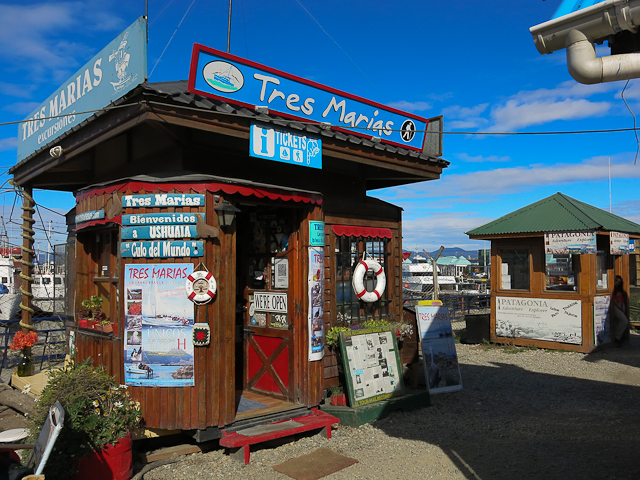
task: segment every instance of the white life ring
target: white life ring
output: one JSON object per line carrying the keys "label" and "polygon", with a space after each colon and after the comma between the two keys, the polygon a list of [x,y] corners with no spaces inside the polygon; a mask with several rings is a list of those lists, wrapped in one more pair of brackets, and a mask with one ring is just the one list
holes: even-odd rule
{"label": "white life ring", "polygon": [[207,271],[195,271],[186,278],[185,286],[188,298],[195,303],[206,303],[213,299],[216,293],[216,287],[217,287],[215,279],[211,273]]}
{"label": "white life ring", "polygon": [[[386,278],[384,274],[384,270],[378,262],[374,260],[361,260],[356,267],[353,274],[352,284],[357,297],[364,302],[371,303],[379,300],[384,292],[386,285]],[[371,269],[376,274],[376,286],[374,290],[368,293],[364,285],[364,279],[366,272]]]}

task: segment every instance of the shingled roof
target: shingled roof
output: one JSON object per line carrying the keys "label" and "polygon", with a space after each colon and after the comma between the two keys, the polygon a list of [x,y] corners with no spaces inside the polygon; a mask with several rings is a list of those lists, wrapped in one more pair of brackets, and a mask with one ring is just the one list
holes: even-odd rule
{"label": "shingled roof", "polygon": [[551,196],[522,208],[469,231],[465,233],[472,238],[480,238],[488,236],[528,233],[537,233],[567,231],[613,231],[640,235],[640,225],[613,214],[579,201],[560,193]]}

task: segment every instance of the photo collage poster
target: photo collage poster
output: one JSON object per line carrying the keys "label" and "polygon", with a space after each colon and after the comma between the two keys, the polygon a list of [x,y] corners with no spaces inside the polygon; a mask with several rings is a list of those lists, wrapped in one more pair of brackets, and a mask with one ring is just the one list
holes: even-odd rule
{"label": "photo collage poster", "polygon": [[324,247],[309,247],[309,272],[308,276],[309,308],[308,318],[309,324],[309,361],[317,361],[322,359],[324,354],[324,316],[323,312],[324,298]]}
{"label": "photo collage poster", "polygon": [[462,389],[462,383],[458,360],[448,308],[444,306],[426,306],[418,305],[416,309],[421,344],[423,355],[423,363],[426,383],[430,394],[451,392]]}
{"label": "photo collage poster", "polygon": [[125,279],[124,284],[126,297],[125,306],[125,383],[129,385],[142,386],[180,387],[194,386],[194,348],[192,340],[192,333],[194,321],[194,305],[187,297],[185,285],[186,278],[193,272],[193,263],[178,264],[145,264],[125,265]]}
{"label": "photo collage poster", "polygon": [[387,328],[374,328],[341,332],[340,341],[350,406],[355,407],[387,399],[395,395],[401,395],[404,391],[402,372],[395,335],[393,331]]}

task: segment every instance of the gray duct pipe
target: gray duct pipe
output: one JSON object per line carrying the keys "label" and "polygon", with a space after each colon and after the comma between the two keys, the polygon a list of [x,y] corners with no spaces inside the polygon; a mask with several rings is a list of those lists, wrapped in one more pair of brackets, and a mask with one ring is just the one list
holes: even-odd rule
{"label": "gray duct pipe", "polygon": [[580,83],[591,84],[636,78],[640,78],[640,54],[636,53],[616,55],[596,58],[594,42],[624,30],[636,33],[640,24],[640,0],[608,0],[530,28],[536,47],[541,54],[548,54],[566,47],[568,68],[572,77]]}

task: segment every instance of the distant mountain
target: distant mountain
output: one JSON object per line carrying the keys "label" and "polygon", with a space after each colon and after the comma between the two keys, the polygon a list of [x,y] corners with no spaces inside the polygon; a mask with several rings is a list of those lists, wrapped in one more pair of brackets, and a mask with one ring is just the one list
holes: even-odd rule
{"label": "distant mountain", "polygon": [[[462,256],[467,259],[474,260],[478,260],[478,250],[467,250],[457,247],[445,247],[440,257],[447,256],[454,256],[458,257]],[[404,250],[405,254],[411,252],[411,256],[408,258],[413,259],[416,254],[425,257],[424,253],[421,249],[417,253],[414,251]],[[428,253],[432,256],[437,255],[437,250]]]}

